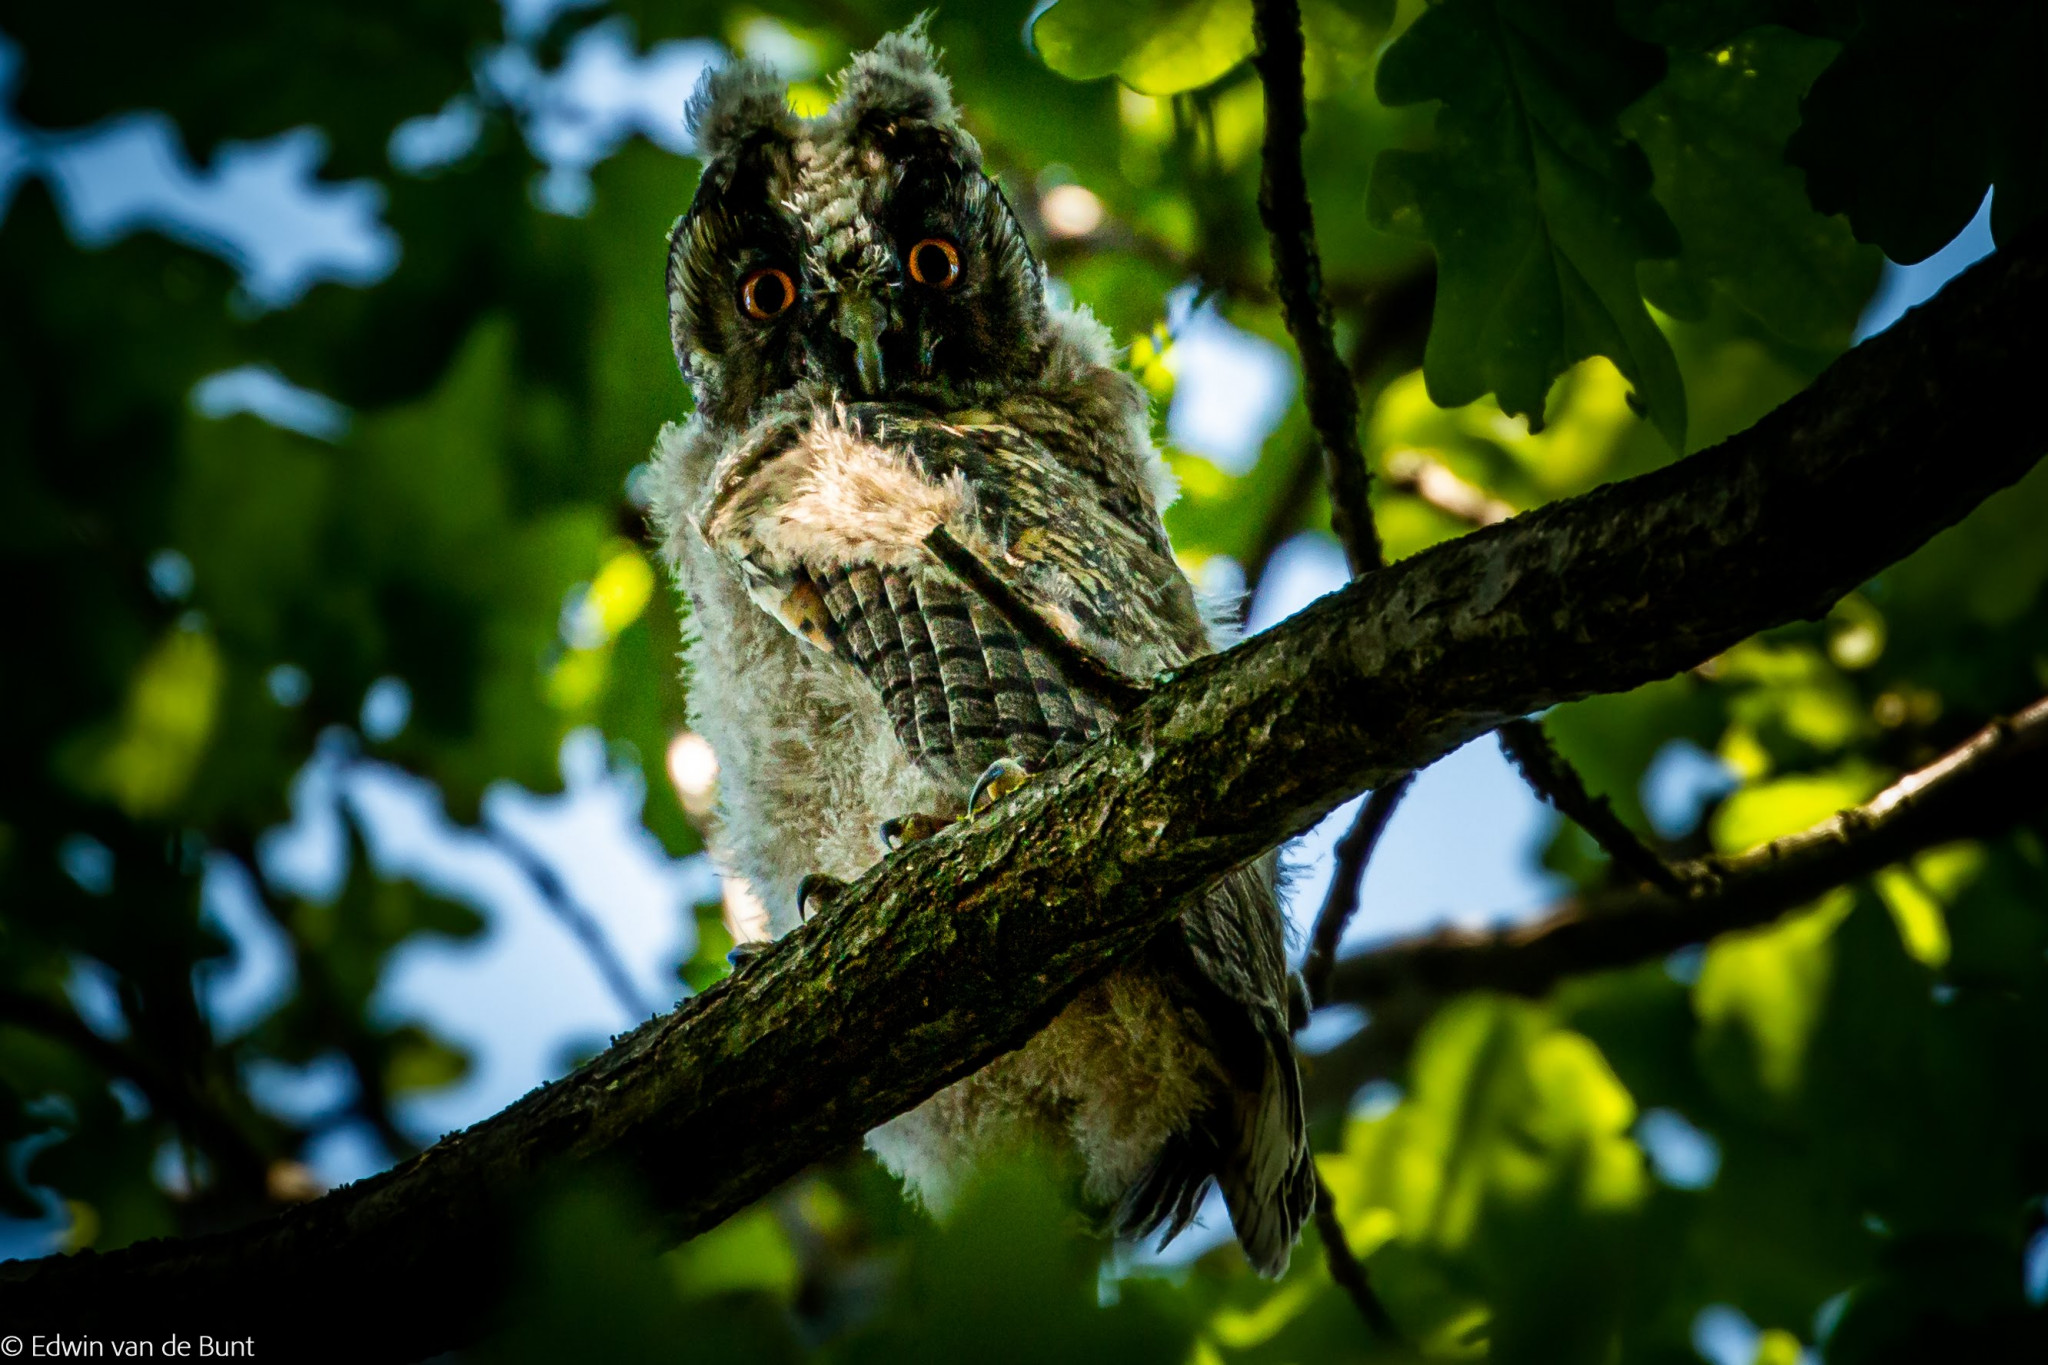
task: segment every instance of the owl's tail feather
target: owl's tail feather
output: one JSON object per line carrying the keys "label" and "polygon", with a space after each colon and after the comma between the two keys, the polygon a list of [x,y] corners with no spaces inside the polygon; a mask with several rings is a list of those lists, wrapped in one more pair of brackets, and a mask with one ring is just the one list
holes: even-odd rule
{"label": "owl's tail feather", "polygon": [[1159,1232],[1159,1247],[1165,1247],[1193,1222],[1221,1163],[1221,1153],[1206,1123],[1201,1123],[1169,1139],[1140,1180],[1126,1193],[1111,1217],[1114,1235],[1138,1241]]}
{"label": "owl's tail feather", "polygon": [[1241,1089],[1233,1098],[1233,1141],[1224,1150],[1216,1173],[1239,1241],[1251,1265],[1261,1274],[1275,1279],[1286,1272],[1292,1247],[1314,1209],[1317,1194],[1315,1169],[1307,1143],[1304,1104],[1297,1065],[1285,1032],[1277,1031],[1271,1039],[1272,1055],[1256,1092]]}
{"label": "owl's tail feather", "polygon": [[1284,1034],[1279,1036],[1257,1092],[1241,1091],[1186,1131],[1172,1137],[1116,1209],[1113,1218],[1116,1234],[1139,1240],[1159,1231],[1162,1248],[1192,1223],[1213,1180],[1220,1184],[1238,1239],[1250,1263],[1260,1274],[1275,1278],[1286,1272],[1291,1250],[1316,1203],[1316,1177],[1307,1144],[1299,1074]]}

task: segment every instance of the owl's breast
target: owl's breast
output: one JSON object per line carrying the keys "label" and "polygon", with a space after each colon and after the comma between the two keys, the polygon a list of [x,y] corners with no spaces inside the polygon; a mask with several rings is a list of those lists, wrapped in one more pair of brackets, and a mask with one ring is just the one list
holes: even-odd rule
{"label": "owl's breast", "polygon": [[809,646],[750,599],[745,583],[701,539],[685,547],[680,566],[692,603],[695,631],[686,651],[691,725],[709,741],[718,755],[720,820],[715,849],[727,871],[745,877],[770,912],[771,930],[778,936],[796,924],[796,885],[811,872],[853,881],[884,854],[878,830],[883,821],[914,812],[958,814],[959,797],[916,766],[906,754],[879,695],[842,660]]}

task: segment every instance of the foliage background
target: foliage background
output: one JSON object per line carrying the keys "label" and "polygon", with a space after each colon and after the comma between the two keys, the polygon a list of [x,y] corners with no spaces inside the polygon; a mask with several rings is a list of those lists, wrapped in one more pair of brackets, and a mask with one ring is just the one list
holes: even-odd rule
{"label": "foliage background", "polygon": [[[911,11],[857,0],[742,6],[311,0],[310,4],[20,9],[0,44],[0,545],[19,616],[0,684],[0,1206],[13,1255],[223,1227],[381,1166],[572,1065],[613,1031],[722,973],[732,923],[695,820],[673,597],[656,578],[633,478],[657,426],[687,411],[661,317],[660,240],[694,184],[679,108],[701,64],[737,49],[774,59],[816,103],[825,73]],[[1361,387],[1368,458],[1389,473],[1422,456],[1520,509],[1653,467],[1748,425],[2040,203],[2025,62],[2040,35],[1996,7],[1575,0],[1310,0],[1308,167],[1333,310]],[[1320,1090],[1317,1140],[1348,1236],[1405,1329],[1427,1352],[1518,1360],[1866,1361],[1983,1355],[2042,1332],[2047,858],[2038,824],[1996,844],[1945,847],[1762,931],[1523,1002],[1471,997],[1439,1015],[1396,1074]],[[1247,589],[1255,629],[1341,578],[1254,213],[1262,117],[1244,0],[1064,1],[1054,8],[948,5],[933,24],[973,125],[1061,283],[1127,340],[1185,489],[1168,522],[1190,571],[1215,590]],[[1093,1244],[1025,1171],[996,1172],[955,1222],[936,1228],[853,1152],[705,1238],[669,1252],[638,1243],[630,1189],[566,1189],[532,1215],[525,1286],[475,1360],[672,1357],[677,1342],[754,1357],[1333,1360],[1382,1355],[1309,1243],[1278,1286],[1254,1280],[1212,1232],[1164,1259]],[[1813,624],[1750,641],[1684,678],[1554,711],[1552,735],[1626,818],[1676,853],[1740,849],[1822,818],[2048,687],[2048,486],[2040,472]],[[1424,780],[1368,884],[1360,937],[1512,911],[1608,876],[1599,850],[1509,788],[1498,760],[1468,750]],[[1376,512],[1394,558],[1467,529],[1419,496],[1382,485]],[[1327,834],[1309,839],[1299,905],[1313,908]],[[1307,1040],[1325,1050],[1361,1022],[1333,1007]]]}

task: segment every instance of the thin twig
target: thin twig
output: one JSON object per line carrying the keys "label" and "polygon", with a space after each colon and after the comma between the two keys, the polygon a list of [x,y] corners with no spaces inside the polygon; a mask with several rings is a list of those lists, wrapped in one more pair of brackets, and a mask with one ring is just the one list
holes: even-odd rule
{"label": "thin twig", "polygon": [[1517,513],[1514,507],[1461,477],[1440,462],[1417,450],[1405,449],[1392,452],[1385,457],[1383,477],[1388,487],[1408,493],[1448,516],[1474,527],[1485,527],[1509,519]]}
{"label": "thin twig", "polygon": [[[1343,309],[1353,325],[1353,350],[1348,364],[1352,380],[1362,392],[1361,409],[1370,408],[1372,399],[1394,376],[1411,370],[1420,363],[1433,304],[1436,278],[1434,268],[1426,264],[1387,281],[1370,291],[1362,301]],[[1269,503],[1253,537],[1244,561],[1247,603],[1254,594],[1278,548],[1298,531],[1321,483],[1322,462],[1318,457],[1319,440],[1312,433],[1292,441],[1279,459],[1284,466],[1284,483]],[[1336,307],[1334,292],[1326,288],[1326,295]]]}
{"label": "thin twig", "polygon": [[1393,812],[1414,781],[1413,772],[1375,789],[1363,802],[1349,830],[1336,845],[1332,880],[1314,926],[1310,946],[1301,975],[1312,1005],[1325,1004],[1329,978],[1342,937],[1359,904],[1364,871]]}
{"label": "thin twig", "polygon": [[1307,122],[1303,80],[1304,47],[1299,0],[1253,0],[1254,64],[1262,81],[1265,117],[1259,213],[1272,242],[1275,287],[1285,323],[1301,357],[1306,408],[1323,448],[1332,504],[1332,527],[1344,547],[1354,576],[1384,565],[1384,555],[1368,502],[1369,477],[1358,437],[1358,401],[1352,377],[1337,348],[1326,298],[1301,152]]}
{"label": "thin twig", "polygon": [[1333,1193],[1319,1175],[1314,1220],[1323,1244],[1331,1278],[1350,1296],[1361,1315],[1376,1334],[1389,1342],[1402,1343],[1405,1339],[1371,1284],[1365,1267],[1352,1252],[1337,1214]]}
{"label": "thin twig", "polygon": [[1315,1058],[1303,1076],[1310,1113],[1342,1112],[1367,1081],[1399,1074],[1422,1028],[1450,996],[1481,989],[1539,998],[1565,977],[1647,962],[1724,933],[1760,925],[1814,897],[1944,842],[1963,837],[1990,838],[2048,811],[2048,701],[1985,729],[1934,764],[1902,779],[1870,802],[1748,854],[1683,864],[1688,895],[1643,889],[1605,894],[1584,904],[1568,902],[1534,923],[1501,930],[1445,931],[1375,949],[1339,963],[1332,975],[1332,998],[1370,1007],[1371,1026]]}
{"label": "thin twig", "polygon": [[1642,881],[1674,895],[1684,892],[1681,876],[1616,816],[1607,798],[1590,793],[1580,775],[1552,745],[1539,722],[1523,718],[1500,726],[1497,736],[1504,752],[1537,793],[1589,834],[1615,864]]}
{"label": "thin twig", "polygon": [[545,905],[577,941],[618,1003],[635,1023],[650,1017],[658,1011],[641,996],[628,969],[596,918],[574,898],[557,872],[521,839],[498,826],[486,823],[480,828],[485,837],[525,875]]}
{"label": "thin twig", "polygon": [[923,542],[933,556],[1001,614],[1008,625],[1027,641],[1052,657],[1069,683],[1086,691],[1120,712],[1144,700],[1153,690],[1150,684],[1125,675],[1088,648],[1062,634],[1049,620],[942,525],[933,529]]}

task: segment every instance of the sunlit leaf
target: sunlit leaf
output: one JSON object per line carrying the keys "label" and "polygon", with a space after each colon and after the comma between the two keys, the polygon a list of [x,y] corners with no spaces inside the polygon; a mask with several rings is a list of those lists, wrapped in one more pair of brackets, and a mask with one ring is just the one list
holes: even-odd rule
{"label": "sunlit leaf", "polygon": [[1740,852],[1807,828],[1867,799],[1883,784],[1877,771],[1863,764],[1850,764],[1828,772],[1791,775],[1748,786],[1730,796],[1716,813],[1711,825],[1715,845],[1725,852]]}
{"label": "sunlit leaf", "polygon": [[214,732],[222,687],[220,652],[210,634],[196,622],[182,622],[169,631],[144,660],[130,684],[122,715],[110,734],[79,737],[70,745],[63,765],[82,789],[110,797],[125,813],[140,818],[160,818],[172,812],[188,790]]}
{"label": "sunlit leaf", "polygon": [[1710,1074],[1720,1074],[1734,1099],[1745,1099],[1752,1093],[1782,1102],[1795,1095],[1805,1076],[1807,1048],[1820,1018],[1823,998],[1834,965],[1830,937],[1849,912],[1852,897],[1844,893],[1828,897],[1823,906],[1764,930],[1727,936],[1709,948],[1694,994]]}
{"label": "sunlit leaf", "polygon": [[1136,91],[1165,96],[1210,84],[1252,54],[1251,0],[1063,0],[1059,0],[1032,24],[1032,39],[1048,67],[1078,81],[1114,74]]}

